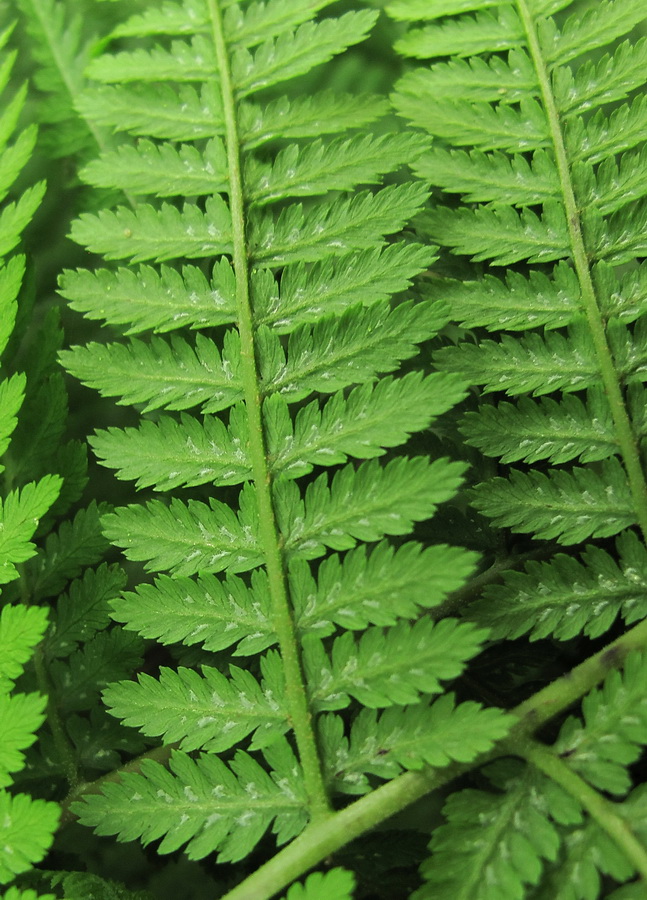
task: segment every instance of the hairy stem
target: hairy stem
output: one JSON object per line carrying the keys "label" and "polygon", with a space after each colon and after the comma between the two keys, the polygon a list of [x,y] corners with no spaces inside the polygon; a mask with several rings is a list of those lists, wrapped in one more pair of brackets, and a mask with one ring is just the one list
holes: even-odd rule
{"label": "hairy stem", "polygon": [[601,377],[612,415],[637,519],[644,538],[647,543],[647,484],[642,467],[637,441],[633,431],[613,357],[608,343],[603,320],[598,303],[581,225],[580,213],[575,195],[560,119],[551,86],[551,79],[542,55],[535,24],[526,0],[517,0],[517,7],[527,38],[529,51],[538,80],[543,105],[547,116],[564,205],[573,262],[579,281],[583,306],[600,368]]}
{"label": "hairy stem", "polygon": [[212,34],[220,70],[229,176],[229,196],[232,221],[233,245],[233,262],[236,279],[236,293],[241,350],[242,381],[250,434],[249,451],[259,510],[259,531],[264,552],[270,592],[273,623],[277,634],[286,679],[286,695],[291,723],[297,744],[313,821],[331,813],[310,712],[289,598],[283,558],[272,498],[271,481],[265,446],[254,331],[249,285],[249,270],[245,229],[245,217],[236,108],[219,0],[208,0]]}

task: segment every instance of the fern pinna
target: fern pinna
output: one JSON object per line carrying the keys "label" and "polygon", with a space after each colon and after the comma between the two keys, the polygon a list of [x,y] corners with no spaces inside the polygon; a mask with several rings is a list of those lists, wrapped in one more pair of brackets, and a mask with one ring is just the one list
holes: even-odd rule
{"label": "fern pinna", "polygon": [[[441,370],[463,374],[484,390],[478,408],[464,415],[461,429],[468,443],[500,463],[499,475],[473,487],[472,504],[496,525],[549,542],[544,561],[533,561],[487,588],[469,611],[473,622],[490,627],[493,638],[601,636],[621,617],[627,625],[645,619],[647,492],[643,456],[645,347],[647,172],[645,152],[647,41],[631,32],[645,20],[644,2],[630,0],[575,5],[567,0],[517,0],[509,3],[396,0],[388,9],[393,18],[413,24],[396,45],[401,54],[420,61],[401,78],[393,98],[399,114],[433,137],[433,146],[412,165],[418,176],[439,189],[439,203],[419,217],[419,233],[480,265],[471,279],[438,278],[428,295],[447,298],[463,338],[434,356]],[[537,743],[513,748],[536,768],[497,762],[488,775],[498,791],[464,791],[451,797],[445,810],[448,821],[434,836],[420,897],[599,897],[601,873],[623,883],[637,870],[645,877],[643,794],[631,788],[624,765],[639,757],[632,740],[645,741],[644,658],[635,657],[626,671],[626,683],[610,680],[604,693],[587,698],[584,709],[588,729],[570,720],[551,751]],[[611,835],[626,834],[625,856],[608,844],[599,827]],[[643,896],[643,882],[622,890],[617,897]],[[606,791],[620,801],[612,808],[593,788]],[[581,806],[566,803],[562,787],[579,796]],[[601,714],[595,726],[588,714],[595,708]],[[593,818],[583,825],[582,805]],[[574,548],[566,555],[555,544]]]}
{"label": "fern pinna", "polygon": [[[105,533],[126,555],[159,575],[114,603],[114,617],[129,629],[169,645],[202,645],[202,668],[182,666],[110,685],[103,698],[116,717],[175,747],[168,769],[151,759],[72,807],[82,822],[123,839],[161,840],[161,853],[183,847],[193,859],[218,851],[220,861],[242,859],[271,826],[280,844],[333,817],[332,806],[410,768],[472,759],[506,732],[508,717],[470,701],[457,706],[450,694],[433,700],[479,650],[487,632],[470,623],[419,615],[462,584],[474,567],[474,555],[461,549],[398,540],[454,493],[462,480],[463,463],[393,453],[378,459],[464,397],[463,379],[449,373],[396,372],[449,318],[443,300],[416,302],[400,295],[434,257],[424,245],[387,239],[424,205],[428,191],[418,183],[380,184],[382,177],[424,150],[427,140],[416,134],[381,134],[372,126],[386,109],[383,101],[366,95],[279,96],[272,90],[364,39],[376,17],[370,10],[315,18],[327,1],[271,0],[267,4],[190,0],[183,4],[150,4],[109,35],[115,51],[96,57],[87,72],[96,82],[78,104],[85,117],[121,133],[120,143],[87,165],[81,175],[90,185],[122,191],[126,201],[76,219],[71,237],[108,260],[128,260],[130,265],[66,272],[60,289],[73,308],[122,330],[123,338],[65,351],[62,362],[78,379],[140,412],[139,426],[99,430],[90,441],[97,456],[120,477],[174,496],[125,506],[104,517]],[[267,873],[237,896],[269,896],[304,868],[273,878]]]}

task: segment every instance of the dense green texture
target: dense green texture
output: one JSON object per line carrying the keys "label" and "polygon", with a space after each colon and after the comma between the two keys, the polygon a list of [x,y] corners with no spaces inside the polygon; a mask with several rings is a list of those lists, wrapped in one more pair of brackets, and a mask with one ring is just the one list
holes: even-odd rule
{"label": "dense green texture", "polygon": [[588,4],[566,0],[397,0],[378,15],[378,4],[311,0],[136,2],[14,0],[0,5],[6,112],[0,120],[0,451],[3,463],[0,514],[0,830],[0,878],[6,900],[200,898],[316,900],[374,897],[462,900],[634,900],[647,886],[647,805],[641,756],[647,743],[647,487],[643,462],[645,342],[646,41],[644,3],[632,0]]}

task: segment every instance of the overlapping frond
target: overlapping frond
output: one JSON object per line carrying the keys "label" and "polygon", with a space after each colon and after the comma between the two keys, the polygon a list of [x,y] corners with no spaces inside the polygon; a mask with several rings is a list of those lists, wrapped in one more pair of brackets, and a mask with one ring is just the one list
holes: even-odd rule
{"label": "overlapping frond", "polygon": [[[623,530],[637,525],[647,539],[647,488],[642,462],[646,292],[644,276],[645,104],[645,38],[633,39],[632,29],[644,20],[644,5],[634,0],[618,0],[581,9],[568,2],[521,1],[514,3],[444,2],[426,4],[402,1],[389,8],[394,17],[412,24],[397,46],[403,54],[423,60],[402,77],[392,100],[400,114],[433,138],[433,147],[412,165],[419,176],[444,191],[439,203],[420,217],[420,230],[429,240],[484,264],[482,277],[461,281],[444,278],[431,283],[429,297],[445,296],[463,328],[488,330],[487,340],[474,331],[468,340],[440,350],[435,357],[441,368],[466,375],[495,398],[464,418],[461,429],[469,444],[503,463],[500,476],[477,486],[473,503],[497,525],[569,545],[620,534],[618,546],[633,547],[633,535]],[[530,564],[524,574],[508,573],[494,603],[491,589],[473,610],[481,622],[494,624],[498,635],[566,636],[583,627],[589,634],[602,634],[622,609],[629,583],[617,566],[607,580],[610,563],[606,554],[589,546],[578,560],[559,555],[550,563]]]}
{"label": "overlapping frond", "polygon": [[[99,461],[139,487],[176,493],[111,511],[103,520],[107,538],[159,577],[113,601],[113,614],[126,630],[167,644],[202,645],[202,669],[183,666],[113,684],[103,694],[113,714],[150,737],[181,744],[168,772],[156,763],[74,806],[82,821],[125,839],[161,840],[162,853],[185,845],[193,858],[218,850],[222,859],[237,859],[249,852],[272,822],[281,842],[293,836],[346,785],[325,775],[346,738],[317,750],[314,721],[324,711],[359,704],[397,708],[400,718],[363,719],[361,743],[383,732],[392,766],[349,760],[349,771],[394,778],[401,770],[471,758],[507,731],[509,718],[471,703],[430,708],[423,698],[459,676],[481,646],[485,632],[459,620],[409,622],[462,584],[475,565],[475,555],[444,545],[428,547],[403,539],[458,490],[465,466],[448,460],[399,454],[396,449],[465,396],[464,380],[450,373],[399,371],[448,321],[447,305],[399,297],[434,258],[433,248],[393,238],[426,201],[427,189],[394,173],[404,158],[420,158],[429,140],[413,133],[389,134],[371,126],[385,108],[381,99],[324,92],[305,98],[276,96],[278,87],[365,39],[376,17],[370,10],[328,16],[326,0],[305,4],[287,0],[253,3],[187,2],[145,5],[114,31],[115,52],[96,56],[87,72],[98,84],[77,104],[84,117],[122,133],[117,145],[86,166],[82,176],[97,188],[126,191],[132,203],[83,214],[72,226],[72,238],[105,258],[139,264],[65,272],[60,290],[74,308],[127,332],[125,339],[73,348],[61,356],[70,373],[119,403],[136,406],[143,420],[135,427],[107,427],[91,438]],[[245,668],[208,660],[214,650],[262,657]],[[264,753],[271,773],[241,749],[226,766],[216,755],[242,744]],[[282,734],[294,742],[300,767]]]}

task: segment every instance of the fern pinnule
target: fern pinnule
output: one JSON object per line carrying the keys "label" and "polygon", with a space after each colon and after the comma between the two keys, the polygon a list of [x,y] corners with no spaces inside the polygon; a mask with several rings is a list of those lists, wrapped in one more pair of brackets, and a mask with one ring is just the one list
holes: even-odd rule
{"label": "fern pinnule", "polygon": [[[406,536],[458,490],[465,466],[445,459],[406,458],[393,450],[464,397],[464,381],[450,373],[397,372],[448,320],[444,301],[394,300],[434,258],[433,248],[389,239],[422,207],[427,188],[390,177],[404,156],[419,157],[429,142],[415,133],[379,133],[368,128],[384,110],[383,100],[324,92],[305,99],[276,96],[276,88],[364,39],[376,17],[368,10],[314,18],[327,4],[277,0],[257,4],[190,1],[184,5],[150,6],[115,29],[120,50],[97,57],[87,72],[100,83],[78,105],[95,122],[134,134],[86,166],[83,177],[96,186],[129,191],[134,204],[82,215],[71,227],[74,239],[107,258],[145,264],[64,273],[60,289],[74,308],[125,330],[129,339],[74,348],[61,354],[68,371],[117,402],[137,406],[143,420],[138,427],[103,429],[91,441],[102,463],[139,486],[178,494],[118,509],[103,518],[108,539],[159,576],[114,602],[114,618],[145,637],[248,657],[250,672],[225,662],[196,671],[185,667],[109,686],[104,697],[113,714],[150,737],[181,742],[167,773],[156,763],[74,806],[82,821],[125,839],[161,840],[161,853],[186,844],[192,858],[218,850],[221,859],[237,859],[249,853],[273,820],[279,842],[329,814],[336,784],[325,775],[347,739],[319,746],[315,721],[322,711],[351,703],[421,707],[389,725],[396,764],[377,770],[373,759],[354,759],[352,777],[365,793],[371,784],[360,768],[392,778],[404,769],[472,758],[508,730],[509,718],[474,703],[427,708],[422,694],[458,677],[485,640],[485,631],[460,621],[408,623],[441,601],[473,571],[475,555],[443,545],[425,548],[407,540],[392,549],[388,536]],[[225,764],[215,755],[240,745],[263,749],[263,766],[241,749]],[[437,738],[421,738],[424,721]],[[475,734],[461,749],[458,734]],[[420,665],[411,670],[411,653],[420,654]]]}
{"label": "fern pinnule", "polygon": [[[440,349],[435,358],[442,369],[465,375],[488,392],[505,392],[514,400],[484,405],[464,418],[461,429],[469,444],[514,468],[474,489],[474,505],[498,524],[568,545],[617,533],[636,524],[647,538],[647,485],[635,437],[642,435],[642,415],[632,398],[643,380],[644,278],[644,191],[645,143],[643,99],[635,94],[645,85],[646,40],[621,40],[645,19],[643,6],[634,0],[597,4],[595,9],[570,11],[571,3],[530,0],[515,4],[438,2],[430,7],[403,0],[390,8],[394,17],[415,23],[397,45],[403,54],[426,60],[451,53],[456,58],[415,67],[402,77],[393,99],[399,112],[434,137],[433,147],[413,164],[414,171],[449,195],[461,194],[461,205],[436,205],[420,217],[420,231],[430,240],[486,264],[482,278],[460,282],[446,278],[432,284],[431,297],[444,296],[465,328],[486,328],[493,336]],[[546,635],[546,622],[553,622],[561,634],[570,631],[563,617],[571,606],[566,595],[549,590],[539,599],[525,592],[517,598],[528,611],[527,632]],[[506,612],[480,604],[474,608],[502,634]],[[556,558],[554,582],[563,586],[565,569]],[[587,628],[598,631],[592,602]],[[519,617],[510,615],[510,634],[518,633]],[[578,601],[576,618],[581,622],[584,608]],[[505,596],[516,582],[511,574]],[[561,595],[562,614],[554,605]],[[453,45],[462,36],[462,51]],[[517,468],[524,461],[532,470]]]}

